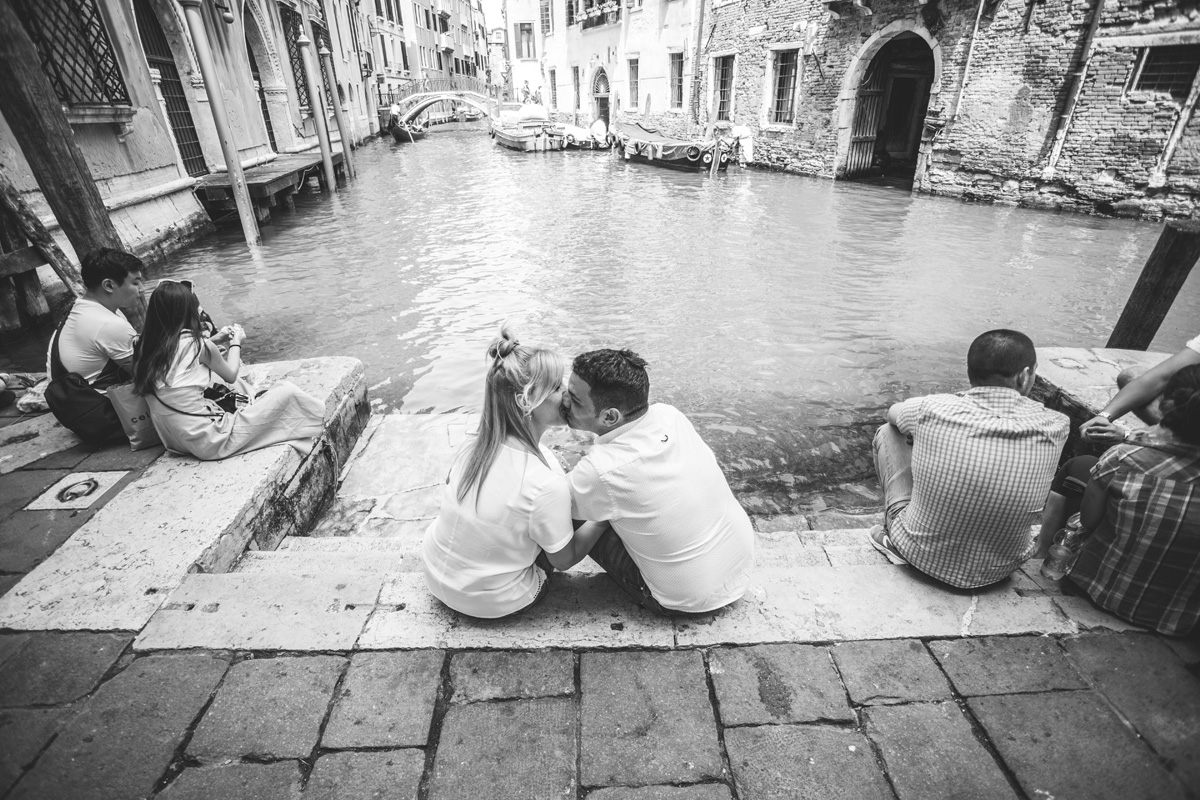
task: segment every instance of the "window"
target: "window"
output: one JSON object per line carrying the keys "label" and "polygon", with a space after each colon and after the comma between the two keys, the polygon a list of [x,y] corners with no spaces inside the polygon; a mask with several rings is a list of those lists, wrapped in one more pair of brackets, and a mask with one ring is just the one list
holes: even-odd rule
{"label": "window", "polygon": [[401,41],[399,43],[399,47],[402,60],[402,68],[407,71],[409,68],[409,64],[405,42]]}
{"label": "window", "polygon": [[1146,48],[1140,70],[1134,87],[1138,91],[1158,92],[1170,94],[1176,100],[1183,101],[1188,95],[1200,64],[1200,45],[1177,45]]}
{"label": "window", "polygon": [[550,95],[550,105],[551,109],[557,109],[557,98],[556,71],[550,68],[549,73]]}
{"label": "window", "polygon": [[553,27],[551,0],[540,0],[540,10],[541,32],[544,34],[552,33]]}
{"label": "window", "polygon": [[413,4],[414,18],[414,23],[417,28],[422,27],[421,23],[422,19],[420,9],[415,1]]}
{"label": "window", "polygon": [[639,59],[628,59],[629,102],[631,108],[638,108],[639,104]]}
{"label": "window", "polygon": [[395,21],[394,9],[393,4],[393,0],[385,0],[385,10],[387,19],[391,22]]}
{"label": "window", "polygon": [[518,23],[516,26],[516,55],[518,59],[535,59],[534,36],[533,23]]}
{"label": "window", "polygon": [[774,78],[772,122],[790,124],[794,122],[794,102],[796,85],[798,50],[784,50],[775,52],[774,63]]}
{"label": "window", "polygon": [[382,57],[383,65],[385,69],[389,67],[388,51],[387,44],[382,33],[379,37],[381,55]]}
{"label": "window", "polygon": [[717,119],[727,121],[731,120],[732,90],[732,84],[734,60],[733,54],[714,58],[714,87],[718,109]]}
{"label": "window", "polygon": [[[278,8],[296,88],[299,106],[310,106],[307,83],[297,40],[302,29],[300,16],[290,7],[281,4]],[[383,40],[381,35],[381,48],[383,45]]]}
{"label": "window", "polygon": [[443,71],[445,70],[442,53],[439,49],[436,54],[437,59],[437,67],[438,71]]}
{"label": "window", "polygon": [[131,102],[107,31],[96,0],[18,0],[13,5],[38,53],[41,67],[62,103],[69,106],[82,104],[131,106]]}
{"label": "window", "polygon": [[375,0],[375,8],[377,17],[383,17],[383,11],[381,5],[381,0]]}
{"label": "window", "polygon": [[581,92],[580,79],[580,71],[578,66],[572,66],[572,76],[574,95],[574,110],[578,111],[581,106],[581,100],[580,96]]}
{"label": "window", "polygon": [[670,103],[670,108],[683,108],[683,103],[684,53],[669,53]]}
{"label": "window", "polygon": [[429,9],[423,9],[424,15],[425,25],[426,29],[433,29],[433,23],[431,14]]}

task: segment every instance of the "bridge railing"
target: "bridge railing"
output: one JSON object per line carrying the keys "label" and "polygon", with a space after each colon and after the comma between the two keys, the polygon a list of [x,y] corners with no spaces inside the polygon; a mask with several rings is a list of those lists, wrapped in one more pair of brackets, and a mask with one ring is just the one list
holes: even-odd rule
{"label": "bridge railing", "polygon": [[381,109],[394,103],[402,104],[414,95],[441,92],[472,92],[491,97],[491,88],[485,80],[475,77],[462,75],[446,78],[428,78],[412,80],[391,92],[379,91],[379,102]]}

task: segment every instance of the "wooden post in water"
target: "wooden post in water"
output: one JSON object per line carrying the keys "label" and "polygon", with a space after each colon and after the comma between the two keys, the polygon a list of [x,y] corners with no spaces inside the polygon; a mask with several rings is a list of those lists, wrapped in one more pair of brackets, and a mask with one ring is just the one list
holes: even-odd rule
{"label": "wooden post in water", "polygon": [[1172,305],[1174,300],[1200,255],[1200,220],[1171,220],[1165,224],[1155,247],[1147,261],[1106,346],[1112,348],[1144,350],[1148,348]]}
{"label": "wooden post in water", "polygon": [[[46,200],[79,259],[101,246],[123,250],[123,245],[104,204],[86,161],[74,138],[74,133],[54,89],[40,67],[40,57],[9,0],[0,1],[0,74],[0,107]],[[125,309],[129,321],[140,331],[145,313],[145,301],[139,297],[136,307]],[[69,285],[73,277],[59,273]]]}

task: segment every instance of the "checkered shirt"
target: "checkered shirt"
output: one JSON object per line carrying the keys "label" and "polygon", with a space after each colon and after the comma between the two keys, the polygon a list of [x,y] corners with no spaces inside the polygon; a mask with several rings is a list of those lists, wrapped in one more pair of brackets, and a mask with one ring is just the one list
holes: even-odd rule
{"label": "checkered shirt", "polygon": [[1141,433],[1135,443],[1118,445],[1107,450],[1092,470],[1093,480],[1104,486],[1106,494],[1105,522],[1087,539],[1070,574],[1071,580],[1085,590],[1098,605],[1122,618],[1169,635],[1188,635],[1200,624],[1200,446],[1178,442],[1156,427]]}
{"label": "checkered shirt", "polygon": [[1005,578],[1032,555],[1031,517],[1044,506],[1056,466],[1069,432],[1069,418],[1004,387],[975,387],[965,392],[913,398],[901,404],[898,414],[898,428],[913,439],[913,490],[911,503],[889,522],[889,535],[896,548],[914,567],[952,586],[973,589]]}

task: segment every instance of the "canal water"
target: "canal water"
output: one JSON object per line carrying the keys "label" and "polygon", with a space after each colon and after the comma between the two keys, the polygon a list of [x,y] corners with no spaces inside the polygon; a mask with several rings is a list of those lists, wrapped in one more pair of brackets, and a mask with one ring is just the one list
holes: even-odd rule
{"label": "canal water", "polygon": [[[430,413],[475,409],[480,405],[484,349],[502,321],[510,320],[524,342],[552,345],[567,354],[598,347],[632,347],[650,361],[653,398],[676,405],[695,420],[742,490],[779,499],[870,474],[866,438],[888,404],[908,396],[965,387],[965,349],[975,334],[992,327],[1012,327],[1028,332],[1039,345],[1103,345],[1160,230],[1157,224],[968,204],[890,189],[740,169],[713,179],[633,164],[607,152],[520,154],[495,146],[481,126],[445,126],[414,145],[376,139],[357,151],[359,178],[332,199],[315,193],[298,197],[295,213],[276,212],[259,254],[249,255],[238,231],[226,229],[171,257],[154,276],[191,277],[217,324],[240,321],[248,332],[247,358],[258,361],[347,354],[365,361],[376,411]],[[1193,275],[1161,331],[1154,347],[1171,353],[1200,331],[1200,276]],[[28,361],[44,336],[15,343]]]}

